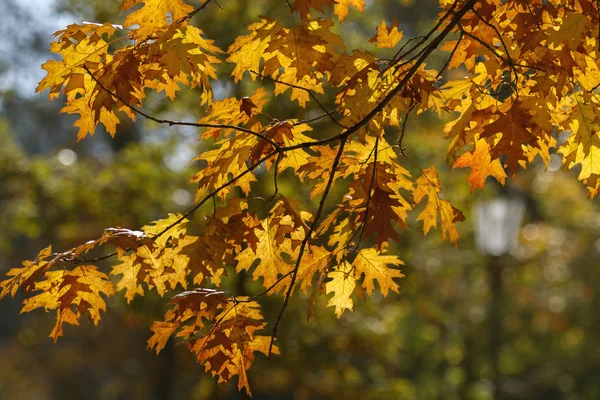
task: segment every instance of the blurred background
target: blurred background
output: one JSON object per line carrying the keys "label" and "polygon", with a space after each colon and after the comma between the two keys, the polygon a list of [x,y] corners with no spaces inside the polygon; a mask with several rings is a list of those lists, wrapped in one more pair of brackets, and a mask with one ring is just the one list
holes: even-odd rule
{"label": "blurred background", "polygon": [[[577,171],[563,172],[557,155],[545,171],[542,163],[533,164],[502,188],[490,181],[484,190],[470,194],[465,171],[449,171],[445,164],[444,121],[430,113],[409,120],[404,144],[414,163],[404,165],[413,171],[436,164],[441,176],[444,196],[465,213],[467,221],[459,225],[461,236],[458,249],[441,241],[439,231],[423,237],[420,223],[414,221],[391,250],[406,262],[400,293],[356,302],[355,310],[338,320],[322,298],[310,323],[306,322],[307,297],[295,296],[279,330],[281,357],[258,356],[249,376],[255,399],[570,399],[600,399],[600,298],[596,290],[600,279],[600,209],[598,200],[589,200],[576,178]],[[33,92],[44,74],[39,65],[49,58],[50,34],[70,23],[85,21],[122,23],[117,0],[1,0],[0,41],[0,273],[19,265],[50,243],[59,251],[99,236],[105,227],[119,226],[133,229],[191,206],[195,187],[187,182],[196,167],[188,162],[201,150],[196,129],[165,128],[142,120],[121,125],[114,141],[103,131],[78,143],[70,116],[60,115],[61,102],[48,103],[47,97]],[[0,399],[245,399],[234,385],[216,385],[183,345],[171,342],[159,356],[145,349],[150,324],[163,316],[165,300],[151,293],[127,306],[122,296],[113,296],[98,328],[84,321],[82,328],[69,327],[55,346],[48,337],[55,315],[40,312],[19,316],[20,298],[0,301]],[[354,10],[339,32],[351,48],[375,50],[365,43],[381,20],[399,20],[407,38],[428,30],[437,13],[436,1],[424,0],[414,3],[390,1],[368,2],[364,17]],[[224,49],[260,15],[281,18],[287,25],[294,22],[284,1],[221,0],[222,10],[212,4],[192,20]],[[202,114],[197,93],[191,91],[172,103],[157,95],[145,103],[152,114],[196,121]],[[214,84],[217,98],[248,95],[255,87],[248,81],[236,88],[226,80]],[[300,117],[296,105],[282,98],[265,111],[275,116]],[[257,293],[250,277],[240,274],[227,282],[238,293]],[[280,190],[308,200],[308,192],[291,177],[280,182]],[[281,297],[263,299],[267,319],[272,321],[279,309]],[[445,54],[432,57],[431,67],[442,65]],[[271,178],[257,192],[271,193]],[[231,65],[222,65],[219,74],[228,77]],[[330,128],[323,122],[323,136]]]}

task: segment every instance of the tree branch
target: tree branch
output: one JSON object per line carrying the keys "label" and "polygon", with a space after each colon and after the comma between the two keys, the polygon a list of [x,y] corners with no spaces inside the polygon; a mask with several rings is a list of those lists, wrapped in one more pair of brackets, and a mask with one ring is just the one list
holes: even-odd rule
{"label": "tree branch", "polygon": [[372,196],[372,192],[376,179],[378,148],[379,141],[379,137],[377,137],[373,150],[374,156],[373,169],[367,195],[365,206],[365,210],[362,223],[349,240],[346,246],[347,248],[354,238],[354,237],[359,232],[359,236],[356,243],[351,251],[355,251],[360,245],[369,216],[369,208]]}
{"label": "tree branch", "polygon": [[306,91],[309,95],[317,104],[325,114],[325,115],[329,116],[333,123],[345,129],[348,128],[342,124],[333,117],[334,111],[328,111],[317,98],[313,91],[307,88],[286,82],[267,76],[261,74],[255,71],[251,70],[249,72],[256,75],[261,78],[269,80],[289,87],[294,88],[301,90]]}
{"label": "tree branch", "polygon": [[300,246],[300,248],[294,269],[292,271],[292,277],[281,308],[273,328],[269,347],[268,356],[270,357],[274,340],[277,334],[277,330],[286,308],[296,282],[298,270],[307,245],[312,235],[319,223],[323,209],[333,183],[336,170],[339,165],[347,139],[347,136],[341,139],[338,151],[332,164],[331,171],[317,210],[315,214],[314,219],[309,228]]}
{"label": "tree branch", "polygon": [[157,118],[126,102],[118,95],[110,90],[100,82],[88,68],[87,66],[82,66],[86,71],[99,86],[105,91],[135,113],[147,119],[160,124],[165,124],[171,126],[189,126],[203,128],[213,128],[230,129],[239,131],[253,135],[261,140],[265,140],[276,149],[280,149],[280,146],[269,138],[264,136],[259,133],[246,128],[234,125],[224,124],[192,123],[194,122],[180,121],[176,121]]}
{"label": "tree branch", "polygon": [[[177,23],[181,23],[185,21],[186,20],[190,19],[196,14],[207,6],[212,0],[206,0],[205,2],[186,15],[177,20]],[[223,7],[218,6],[221,8]],[[216,0],[215,3],[216,5]]]}

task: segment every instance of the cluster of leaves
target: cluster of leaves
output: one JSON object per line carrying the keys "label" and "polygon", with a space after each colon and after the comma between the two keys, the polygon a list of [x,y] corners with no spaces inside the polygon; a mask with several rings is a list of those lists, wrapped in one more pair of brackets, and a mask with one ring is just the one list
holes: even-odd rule
{"label": "cluster of leaves", "polygon": [[[57,32],[51,48],[63,60],[46,62],[38,91],[49,90],[50,100],[65,95],[64,113],[78,114],[79,139],[93,133],[100,123],[113,137],[120,118],[144,117],[158,123],[203,128],[201,138],[213,146],[196,157],[203,168],[190,179],[197,184],[196,205],[184,215],[173,215],[136,231],[108,228],[100,238],[59,254],[47,247],[34,260],[9,271],[0,295],[38,292],[24,301],[23,313],[39,307],[57,310],[57,323],[50,336],[55,340],[62,335],[62,323],[77,324],[86,311],[96,324],[106,306],[104,298],[124,289],[127,302],[151,289],[162,295],[177,288],[200,287],[175,296],[163,321],[154,323],[148,346],[160,351],[172,334],[185,340],[199,362],[222,382],[238,374],[240,387],[250,391],[246,373],[257,351],[267,354],[278,351],[273,342],[290,297],[296,288],[311,294],[310,317],[316,296],[326,295],[338,316],[353,308],[353,298],[373,294],[376,282],[383,296],[398,289],[400,258],[387,253],[390,240],[398,241],[411,211],[422,204],[417,220],[423,221],[424,234],[440,225],[442,237],[456,244],[459,236],[456,226],[465,217],[443,197],[436,167],[421,169],[419,177],[412,177],[405,165],[411,161],[402,145],[408,115],[429,110],[455,118],[446,125],[449,164],[456,168],[471,168],[470,189],[481,188],[489,175],[503,183],[507,175],[528,166],[538,155],[547,164],[552,150],[561,153],[565,167],[581,166],[579,177],[593,197],[600,187],[598,91],[600,84],[598,4],[590,0],[546,1],[440,0],[441,13],[431,31],[420,37],[405,39],[397,24],[380,23],[370,40],[382,52],[393,49],[392,58],[379,58],[366,50],[349,50],[335,29],[347,18],[349,5],[363,12],[364,0],[297,0],[286,5],[297,18],[291,27],[264,16],[247,28],[251,33],[238,37],[225,52],[216,46],[189,19],[212,3],[208,0],[192,6],[180,0],[123,0],[122,9],[128,13],[123,26],[86,23]],[[160,119],[140,109],[148,92],[163,92],[172,100],[183,86],[198,89],[206,113],[197,123]],[[245,79],[274,83],[272,94],[262,87],[240,99],[213,100],[211,80],[217,79],[216,66],[223,61],[235,64],[231,75],[235,84]],[[228,296],[218,290],[227,265],[238,271],[250,271],[254,280],[262,283],[263,291],[251,297]],[[261,220],[248,204],[255,181],[270,172],[274,177],[275,189],[269,214]],[[320,115],[303,120],[269,115],[262,111],[272,96],[286,95],[302,109],[318,108]],[[277,177],[291,171],[318,201],[313,212],[304,210],[301,202],[278,190]],[[283,293],[283,305],[268,335],[256,334],[266,326],[256,301],[260,296]],[[198,237],[187,234],[188,217],[211,199],[216,206]],[[426,69],[425,61],[437,49],[449,52],[446,64],[438,70]],[[347,193],[323,216],[333,186],[346,187]],[[97,269],[95,262],[116,256],[119,260],[108,276]],[[313,130],[312,125],[328,118],[335,133],[327,136]],[[327,90],[335,94],[335,109],[327,110],[317,97]],[[91,260],[85,257],[91,249],[113,247],[117,251]],[[465,78],[444,81],[444,70],[462,68]],[[389,138],[392,131],[399,132],[394,145]],[[566,140],[557,140],[563,131],[571,132]]]}

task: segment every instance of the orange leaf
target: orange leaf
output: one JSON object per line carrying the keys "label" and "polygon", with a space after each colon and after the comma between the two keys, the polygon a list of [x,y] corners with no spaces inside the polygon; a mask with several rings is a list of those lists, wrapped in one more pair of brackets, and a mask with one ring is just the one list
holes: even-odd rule
{"label": "orange leaf", "polygon": [[492,176],[497,179],[503,185],[507,176],[502,165],[498,159],[492,160],[489,151],[490,147],[487,141],[483,139],[479,139],[476,143],[475,150],[461,155],[455,162],[452,169],[470,167],[472,170],[467,180],[471,185],[471,192],[478,188],[483,188],[484,183],[487,176]]}

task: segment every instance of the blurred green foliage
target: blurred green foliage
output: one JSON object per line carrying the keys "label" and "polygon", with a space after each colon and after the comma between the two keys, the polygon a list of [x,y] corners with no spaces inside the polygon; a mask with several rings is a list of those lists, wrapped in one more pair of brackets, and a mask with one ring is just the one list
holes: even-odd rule
{"label": "blurred green foliage", "polygon": [[[374,296],[338,320],[324,303],[316,305],[317,313],[306,323],[307,296],[296,295],[279,332],[282,357],[259,357],[250,377],[256,399],[480,399],[493,399],[491,345],[498,346],[502,399],[600,399],[599,297],[596,290],[600,279],[600,214],[598,203],[585,198],[585,192],[570,173],[557,170],[555,161],[545,172],[543,164],[533,166],[508,183],[509,187],[528,196],[528,212],[515,246],[501,259],[504,294],[501,307],[502,342],[490,343],[490,258],[475,251],[472,210],[475,203],[504,191],[492,185],[470,195],[465,173],[444,168],[443,122],[428,114],[410,119],[405,144],[412,159],[405,164],[410,170],[437,164],[445,196],[464,211],[468,221],[462,224],[460,245],[457,249],[441,241],[437,231],[424,238],[416,221],[391,250],[406,262],[400,295]],[[3,92],[0,127],[0,267],[4,271],[33,256],[50,242],[60,250],[96,237],[109,225],[135,229],[154,219],[191,207],[193,187],[187,182],[196,165],[187,163],[199,150],[196,131],[167,129],[145,121],[122,127],[114,141],[101,134],[76,144],[69,118],[30,99],[9,90]],[[0,399],[234,399],[247,397],[232,386],[219,386],[197,366],[183,344],[172,343],[158,356],[144,350],[150,323],[162,316],[165,300],[151,294],[127,307],[121,297],[113,298],[100,327],[69,328],[56,346],[46,337],[52,326],[51,315],[18,316],[18,300],[0,302]],[[222,3],[223,9],[214,8],[195,17],[194,22],[224,48],[260,14],[291,20],[284,2],[240,0]],[[415,35],[429,26],[437,10],[430,0],[406,6],[371,4],[363,17],[355,12],[341,33],[352,47],[365,47],[359,40],[382,19],[399,20],[407,35]],[[119,22],[117,2],[62,0],[58,7],[82,20]],[[200,115],[197,97],[190,91],[173,104],[157,96],[150,107],[152,113],[192,119]],[[228,283],[236,293],[253,293],[256,288],[249,276],[231,274]],[[280,189],[308,201],[308,192],[291,176],[281,183]],[[266,112],[295,117],[292,103],[276,100]],[[266,320],[273,320],[282,300],[276,296],[265,299]],[[225,84],[214,90],[218,96],[246,95]],[[230,67],[223,64],[219,74],[226,77]],[[272,190],[268,179],[263,190],[267,196]],[[253,206],[261,209],[261,199],[252,199]]]}

